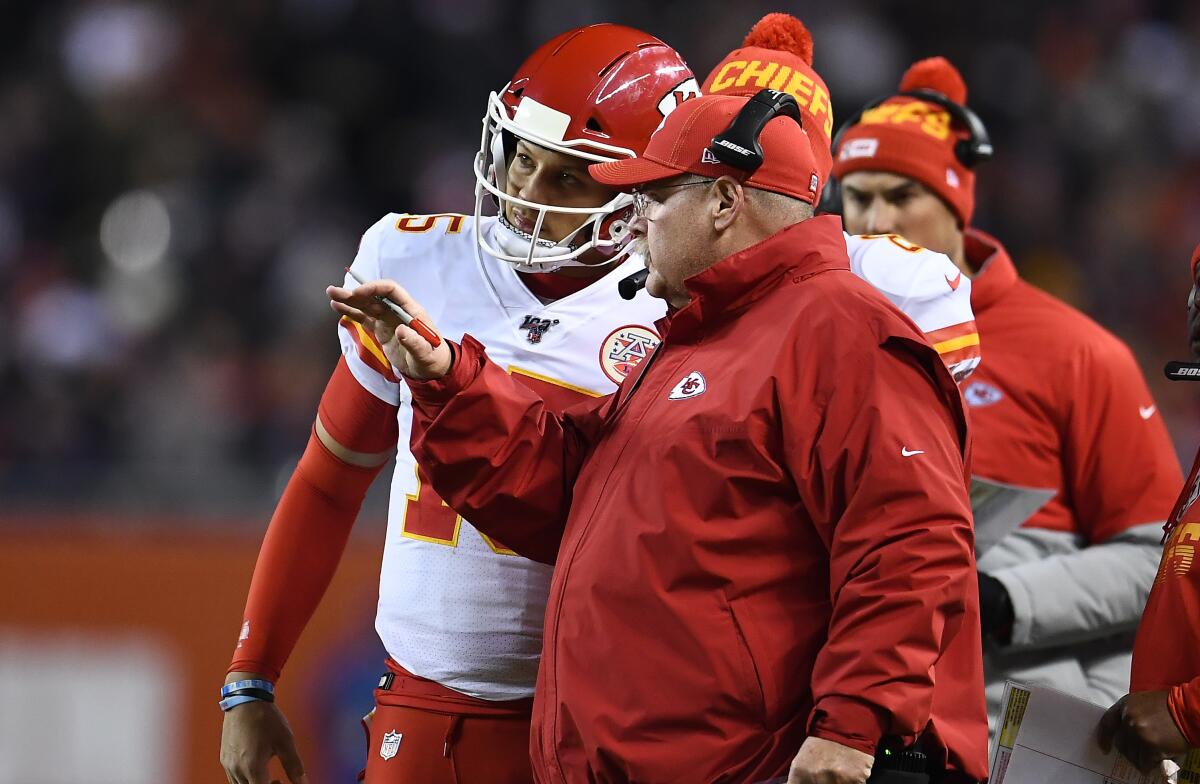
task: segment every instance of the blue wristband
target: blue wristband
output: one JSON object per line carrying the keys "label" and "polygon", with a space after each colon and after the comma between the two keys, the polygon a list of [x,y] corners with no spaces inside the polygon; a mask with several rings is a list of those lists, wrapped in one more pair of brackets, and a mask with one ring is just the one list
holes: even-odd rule
{"label": "blue wristband", "polygon": [[219,705],[222,711],[226,712],[239,705],[254,701],[263,701],[261,698],[249,695],[241,695],[223,699],[219,701]]}
{"label": "blue wristband", "polygon": [[224,685],[221,689],[221,696],[226,697],[232,692],[250,688],[263,690],[273,695],[275,691],[274,684],[268,681],[255,679],[257,680],[243,680]]}

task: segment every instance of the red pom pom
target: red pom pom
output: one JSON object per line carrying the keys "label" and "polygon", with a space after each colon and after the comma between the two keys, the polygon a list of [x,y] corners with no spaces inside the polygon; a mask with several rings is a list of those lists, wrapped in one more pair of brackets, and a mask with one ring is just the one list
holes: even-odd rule
{"label": "red pom pom", "polygon": [[899,85],[901,92],[919,89],[928,89],[940,93],[955,103],[965,105],[967,94],[967,87],[959,71],[944,57],[937,56],[921,60],[913,64],[905,73]]}
{"label": "red pom pom", "polygon": [[743,47],[755,47],[786,52],[796,55],[804,62],[811,67],[813,55],[813,43],[811,33],[800,20],[793,16],[783,13],[769,13],[757,22],[747,35],[743,43]]}

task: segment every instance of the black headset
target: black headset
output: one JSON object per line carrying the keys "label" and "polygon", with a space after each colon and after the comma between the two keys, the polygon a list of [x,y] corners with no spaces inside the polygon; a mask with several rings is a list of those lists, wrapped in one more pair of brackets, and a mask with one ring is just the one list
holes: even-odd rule
{"label": "black headset", "polygon": [[764,158],[759,138],[766,125],[777,116],[791,117],[803,128],[802,116],[796,99],[790,94],[770,89],[762,89],[745,104],[725,131],[714,137],[708,149],[723,163],[747,172],[754,172],[762,165]]}
{"label": "black headset", "polygon": [[[972,169],[993,157],[994,150],[987,130],[979,116],[966,106],[955,102],[938,92],[924,88],[883,96],[865,105],[840,126],[832,141],[831,149],[835,159],[840,153],[839,146],[846,132],[857,124],[865,113],[896,97],[912,97],[938,106],[944,109],[958,125],[966,129],[968,136],[957,141],[954,148],[955,156],[964,167]],[[842,215],[843,202],[840,184],[836,178],[831,177],[823,189],[817,211]]]}
{"label": "black headset", "polygon": [[[740,110],[726,130],[714,137],[708,149],[720,162],[751,174],[763,164],[764,156],[759,137],[767,124],[777,116],[791,117],[803,128],[803,122],[797,100],[790,94],[770,89],[763,89],[754,95]],[[648,276],[648,270],[643,269],[628,276],[618,282],[618,292],[623,299],[631,300],[644,285]]]}

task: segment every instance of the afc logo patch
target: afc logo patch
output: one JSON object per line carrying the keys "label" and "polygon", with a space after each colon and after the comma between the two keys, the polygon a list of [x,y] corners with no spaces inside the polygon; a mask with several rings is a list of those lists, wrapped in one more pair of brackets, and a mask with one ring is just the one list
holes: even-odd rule
{"label": "afc logo patch", "polygon": [[529,343],[534,344],[540,343],[543,335],[552,327],[560,323],[560,319],[543,319],[530,315],[526,315],[519,329],[524,330],[528,330],[527,337]]}
{"label": "afc logo patch", "polygon": [[380,755],[384,760],[388,760],[396,756],[400,744],[403,737],[402,733],[391,731],[384,734],[382,739],[382,743],[380,749]]}
{"label": "afc logo patch", "polygon": [[614,384],[620,384],[628,374],[656,348],[660,341],[659,336],[648,328],[637,325],[627,325],[614,330],[602,341],[599,354],[599,362],[604,373]]}

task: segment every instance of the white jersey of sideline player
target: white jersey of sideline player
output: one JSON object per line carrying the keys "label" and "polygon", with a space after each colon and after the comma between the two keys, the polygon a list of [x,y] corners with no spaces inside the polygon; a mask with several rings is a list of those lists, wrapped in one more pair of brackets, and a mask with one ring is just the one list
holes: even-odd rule
{"label": "white jersey of sideline player", "polygon": [[875,287],[912,320],[942,357],[956,382],[962,382],[980,362],[980,342],[970,302],[971,282],[946,255],[911,244],[897,235],[849,235],[844,232],[852,271]]}
{"label": "white jersey of sideline player", "polygon": [[[339,324],[339,338],[349,369],[365,390],[398,407],[399,434],[375,627],[389,655],[409,672],[465,694],[486,700],[511,700],[533,695],[551,567],[517,556],[501,543],[484,536],[446,506],[421,477],[409,448],[412,414],[408,387],[397,378],[375,342],[357,325],[344,318]],[[585,399],[611,393],[630,370],[660,342],[653,323],[665,314],[665,303],[643,293],[628,302],[618,295],[617,282],[643,266],[640,259],[630,258],[588,288],[546,305],[530,293],[511,266],[477,250],[468,215],[387,215],[365,233],[352,268],[363,280],[395,279],[423,304],[442,336],[456,341],[468,332],[485,344],[489,357],[540,394],[553,409],[560,410]],[[926,332],[969,325],[974,334],[967,280],[956,288],[943,277],[949,259],[885,239],[846,238],[855,272],[875,284]],[[481,231],[492,232],[496,218],[485,218]]]}

